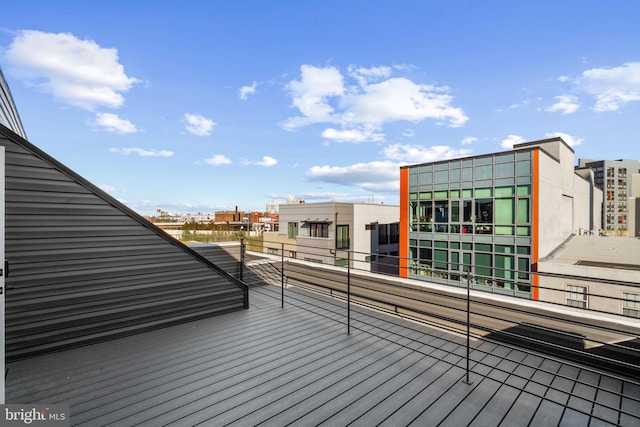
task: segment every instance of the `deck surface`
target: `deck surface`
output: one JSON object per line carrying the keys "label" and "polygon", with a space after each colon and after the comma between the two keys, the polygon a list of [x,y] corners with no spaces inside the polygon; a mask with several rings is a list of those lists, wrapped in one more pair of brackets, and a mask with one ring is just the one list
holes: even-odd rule
{"label": "deck surface", "polygon": [[351,308],[351,334],[347,334],[346,309],[342,302],[287,288],[284,309],[280,305],[280,288],[267,285],[250,289],[250,309],[9,364],[6,385],[7,403],[69,403],[71,411],[71,424],[91,426],[168,425],[244,426],[327,425],[442,426],[595,425],[640,425],[640,387],[636,382],[500,344],[477,340],[471,342],[469,385],[466,381],[466,341],[463,336],[362,308]]}

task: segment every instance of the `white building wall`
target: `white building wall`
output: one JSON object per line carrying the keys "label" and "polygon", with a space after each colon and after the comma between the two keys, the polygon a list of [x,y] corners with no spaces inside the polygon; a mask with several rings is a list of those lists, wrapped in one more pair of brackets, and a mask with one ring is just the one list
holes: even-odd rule
{"label": "white building wall", "polygon": [[[541,149],[539,159],[539,204],[538,208],[539,220],[538,226],[539,240],[539,256],[544,257],[557,247],[573,233],[578,233],[580,229],[590,230],[593,207],[591,199],[591,187],[589,182],[577,175],[574,169],[574,158],[573,151],[566,145],[558,141],[552,141],[553,147],[549,155]],[[545,149],[550,147],[542,145]]]}
{"label": "white building wall", "polygon": [[[364,260],[370,255],[371,241],[371,231],[366,230],[366,225],[375,222],[384,223],[399,222],[399,206],[393,205],[343,203],[339,202],[321,202],[314,203],[284,204],[280,205],[278,234],[287,236],[288,230],[288,222],[298,222],[298,236],[296,240],[297,259],[311,259],[325,263],[332,264],[338,259],[347,257],[347,251],[335,251],[336,225],[349,225],[350,248],[353,268],[369,270],[370,264]],[[309,228],[302,226],[306,222],[324,222],[330,222],[328,238],[309,237]]]}
{"label": "white building wall", "polygon": [[[399,206],[391,205],[363,204],[354,204],[353,219],[353,236],[351,248],[354,252],[354,260],[359,261],[364,261],[366,257],[370,255],[371,247],[371,231],[365,229],[366,225],[376,222],[382,224],[399,222],[400,211]],[[360,262],[356,262],[353,267],[369,270],[370,266],[369,263],[364,264]]]}

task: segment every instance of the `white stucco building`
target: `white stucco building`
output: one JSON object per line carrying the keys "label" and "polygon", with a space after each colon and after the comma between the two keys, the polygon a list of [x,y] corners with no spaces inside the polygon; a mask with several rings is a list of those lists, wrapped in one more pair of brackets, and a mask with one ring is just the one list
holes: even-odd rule
{"label": "white stucco building", "polygon": [[372,224],[399,223],[399,207],[395,205],[336,202],[332,201],[313,203],[288,203],[279,205],[279,232],[267,235],[264,243],[266,250],[273,254],[278,254],[284,248],[286,256],[309,261],[335,265],[346,265],[347,251],[351,254],[352,262],[351,266],[355,268],[369,270],[371,257]]}

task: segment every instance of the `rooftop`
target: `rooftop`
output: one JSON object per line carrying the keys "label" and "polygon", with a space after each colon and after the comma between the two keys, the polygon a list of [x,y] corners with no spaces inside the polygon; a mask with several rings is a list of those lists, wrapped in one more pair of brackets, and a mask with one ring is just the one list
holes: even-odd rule
{"label": "rooftop", "polygon": [[6,383],[7,403],[70,403],[72,425],[275,425],[438,425],[638,425],[640,421],[640,383],[633,379],[600,372],[580,365],[484,339],[470,341],[470,385],[466,381],[466,337],[361,307],[353,307],[348,335],[343,302],[288,286],[283,309],[280,302],[281,288],[273,285],[252,286],[249,309],[114,340],[10,363]]}

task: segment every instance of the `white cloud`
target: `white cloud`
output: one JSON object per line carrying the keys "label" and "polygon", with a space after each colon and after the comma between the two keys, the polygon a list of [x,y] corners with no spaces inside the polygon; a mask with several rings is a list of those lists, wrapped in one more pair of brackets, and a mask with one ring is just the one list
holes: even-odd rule
{"label": "white cloud", "polygon": [[546,111],[551,112],[560,112],[564,115],[573,113],[578,110],[580,106],[575,96],[567,95],[555,96],[556,103],[546,109]]}
{"label": "white cloud", "polygon": [[109,132],[122,134],[137,133],[137,126],[128,120],[121,119],[118,115],[109,113],[96,113],[96,117],[94,121],[89,122],[91,126],[102,128]]}
{"label": "white cloud", "polygon": [[[341,125],[343,129],[333,133],[339,136],[337,132],[363,128],[371,128],[379,130],[384,123],[398,121],[408,121],[416,123],[431,118],[455,128],[462,125],[468,120],[462,109],[452,106],[452,99],[447,87],[441,86],[418,84],[404,77],[391,77],[392,69],[388,67],[359,68],[349,67],[349,77],[355,80],[356,85],[345,87],[345,78],[336,67],[321,68],[303,64],[301,68],[301,79],[290,81],[287,87],[292,98],[292,104],[300,110],[301,116],[288,118],[282,127],[290,130],[316,123],[333,123]],[[354,142],[359,140],[351,137]]]}
{"label": "white cloud", "polygon": [[399,188],[399,170],[400,164],[392,161],[377,161],[366,163],[360,163],[348,166],[341,167],[337,166],[314,166],[307,171],[306,175],[309,180],[326,182],[344,185],[356,186],[368,191],[397,191]]}
{"label": "white cloud", "polygon": [[387,66],[381,66],[368,68],[356,67],[352,65],[348,69],[349,75],[357,81],[359,85],[363,87],[367,85],[368,83],[382,80],[382,79],[390,77],[392,73],[392,69]]}
{"label": "white cloud", "polygon": [[239,91],[239,99],[243,100],[247,100],[249,95],[255,94],[257,86],[257,82],[255,81],[254,80],[251,86],[246,85],[242,87]]}
{"label": "white cloud", "polygon": [[471,150],[465,149],[454,149],[448,146],[434,146],[428,147],[417,145],[394,144],[384,148],[383,153],[386,158],[404,163],[420,163],[431,162],[467,156],[471,154]]}
{"label": "white cloud", "polygon": [[170,157],[174,155],[174,152],[167,150],[151,150],[139,148],[110,148],[110,152],[123,154],[124,155],[136,154],[142,157]]}
{"label": "white cloud", "polygon": [[370,141],[377,142],[384,141],[385,135],[378,132],[374,129],[371,128],[367,129],[345,129],[341,130],[332,128],[327,128],[322,133],[323,138],[339,142],[363,142]]}
{"label": "white cloud", "polygon": [[478,141],[478,139],[474,137],[468,136],[464,138],[463,138],[461,142],[461,144],[465,145],[469,145],[474,143]]}
{"label": "white cloud", "polygon": [[515,144],[523,143],[527,141],[521,136],[515,135],[508,135],[508,137],[501,142],[501,146],[506,149],[512,149]]}
{"label": "white cloud", "polygon": [[307,65],[301,65],[301,79],[289,82],[286,87],[292,98],[292,105],[299,109],[303,116],[288,119],[284,125],[284,129],[291,130],[313,123],[332,122],[337,119],[333,117],[334,109],[328,102],[328,98],[333,97],[341,97],[345,92],[343,77],[337,68],[332,67],[320,68]]}
{"label": "white cloud", "polygon": [[278,162],[276,159],[269,156],[265,156],[259,161],[249,161],[247,160],[243,161],[243,164],[248,165],[253,165],[265,167],[270,167],[275,166]]}
{"label": "white cloud", "polygon": [[640,101],[640,62],[630,62],[618,67],[608,68],[595,68],[583,72],[581,77],[576,80],[578,87],[586,93],[595,97],[596,99],[594,110],[599,112],[619,110],[624,105],[633,101]]}
{"label": "white cloud", "polygon": [[210,158],[203,161],[205,164],[210,165],[217,166],[227,164],[232,164],[231,160],[227,157],[221,154],[218,154],[214,155]]}
{"label": "white cloud", "polygon": [[565,133],[557,132],[554,132],[545,134],[545,138],[561,137],[568,145],[573,147],[574,146],[582,144],[584,140],[583,138],[577,138],[571,135]]}
{"label": "white cloud", "polygon": [[184,118],[186,122],[185,129],[190,133],[194,135],[201,136],[209,136],[216,123],[212,120],[200,115],[185,113]]}
{"label": "white cloud", "polygon": [[346,166],[314,166],[307,171],[306,177],[311,180],[358,187],[364,191],[387,192],[397,192],[399,188],[399,168],[404,165],[462,157],[470,154],[472,150],[457,150],[447,146],[436,146],[428,147],[413,145],[394,144],[385,148],[382,153],[386,160],[362,163]]}
{"label": "white cloud", "polygon": [[114,108],[122,106],[124,102],[123,92],[127,92],[138,80],[125,74],[123,65],[119,63],[118,53],[115,48],[103,48],[92,40],[82,40],[69,33],[47,33],[39,31],[25,30],[19,32],[5,53],[10,72],[17,78],[50,94],[62,102],[92,111],[99,106]]}

